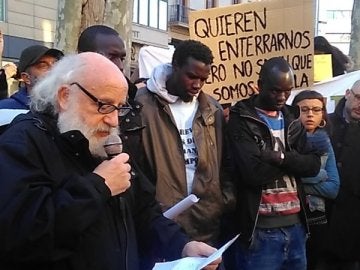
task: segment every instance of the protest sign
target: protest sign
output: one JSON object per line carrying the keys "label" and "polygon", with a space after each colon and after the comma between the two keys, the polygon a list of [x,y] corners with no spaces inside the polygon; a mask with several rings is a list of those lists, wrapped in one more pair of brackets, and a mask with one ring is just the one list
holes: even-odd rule
{"label": "protest sign", "polygon": [[272,0],[230,6],[190,12],[189,21],[190,38],[200,41],[208,46],[214,54],[214,62],[211,68],[210,75],[203,88],[205,92],[211,95],[221,103],[228,103],[245,98],[255,93],[252,86],[257,84],[258,74],[263,63],[271,57],[280,56],[284,57],[294,69],[295,75],[295,88],[310,87],[313,83],[313,0]]}
{"label": "protest sign", "polygon": [[332,61],[331,54],[321,54],[317,55],[314,55],[314,82],[318,82],[322,81],[327,80],[333,77],[332,70]]}
{"label": "protest sign", "polygon": [[326,102],[327,112],[330,113],[334,111],[337,103],[345,94],[346,90],[351,88],[354,83],[358,80],[360,80],[360,70],[359,70],[348,73],[334,77],[328,80],[323,81],[316,83],[312,86],[307,88],[294,90],[291,94],[287,101],[287,104],[291,104],[295,96],[300,92],[304,90],[314,90],[322,94],[326,98]]}

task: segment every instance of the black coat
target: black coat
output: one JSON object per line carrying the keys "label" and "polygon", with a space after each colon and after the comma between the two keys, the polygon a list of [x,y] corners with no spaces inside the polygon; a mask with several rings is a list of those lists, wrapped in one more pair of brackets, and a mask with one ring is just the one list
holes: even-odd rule
{"label": "black coat", "polygon": [[[237,213],[236,215],[238,232],[241,233],[240,237],[245,244],[249,244],[254,229],[255,229],[263,185],[270,183],[286,174],[294,175],[297,178],[317,175],[320,167],[320,157],[316,154],[305,154],[306,137],[304,128],[296,117],[297,110],[289,106],[285,106],[282,110],[285,122],[285,130],[286,146],[285,157],[281,165],[274,165],[261,159],[261,152],[264,150],[272,150],[274,142],[270,131],[266,124],[260,119],[256,112],[254,104],[256,96],[239,102],[230,109],[230,117],[227,129],[230,148],[232,152],[233,166],[237,180],[238,185],[237,206]],[[304,198],[301,189],[301,184],[297,180],[299,197],[303,207]]]}
{"label": "black coat", "polygon": [[70,131],[61,135],[57,130],[55,120],[44,116],[29,113],[17,117],[12,125],[0,138],[0,270],[17,269],[105,270],[139,269],[139,256],[148,257],[150,250],[152,256],[171,259],[178,258],[187,239],[176,224],[162,216],[160,209],[154,198],[154,189],[133,163],[134,174],[131,188],[120,196],[111,196],[110,191],[104,183],[104,179],[92,172],[99,162],[92,157],[88,149],[88,142],[79,131]]}
{"label": "black coat", "polygon": [[141,168],[143,167],[144,151],[141,137],[142,135],[142,130],[146,127],[142,124],[142,120],[140,112],[142,108],[142,104],[134,100],[137,88],[127,77],[129,92],[128,98],[128,102],[132,109],[125,116],[119,117],[120,136],[122,140],[123,146],[123,152],[128,153],[132,161],[135,161]]}
{"label": "black coat", "polygon": [[347,123],[343,116],[343,111],[345,103],[344,97],[337,106],[335,112],[329,115],[331,126],[331,139],[337,162],[337,166],[340,177],[340,187],[339,192],[332,210],[328,238],[328,247],[331,253],[341,259],[350,260],[360,260],[360,168],[359,164],[360,146],[360,126],[359,122],[355,123]]}

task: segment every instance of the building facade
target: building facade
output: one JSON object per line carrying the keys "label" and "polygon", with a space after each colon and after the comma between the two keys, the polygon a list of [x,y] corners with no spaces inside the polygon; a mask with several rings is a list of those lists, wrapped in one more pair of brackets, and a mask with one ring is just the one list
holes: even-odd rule
{"label": "building facade", "polygon": [[4,45],[3,58],[6,60],[16,61],[19,57],[22,50],[30,45],[41,44],[48,46],[52,46],[54,41],[56,26],[58,4],[57,0],[0,0],[0,28],[4,36]]}
{"label": "building facade", "polygon": [[[190,11],[225,6],[250,1],[252,0],[134,0],[131,56],[132,64],[132,68],[137,66],[138,53],[140,48],[145,45],[150,45],[158,47],[167,48],[169,44],[175,45],[180,41],[189,38],[189,33],[188,16]],[[39,44],[43,44],[47,46],[53,46],[55,35],[58,10],[58,0],[0,0],[0,28],[4,35],[5,47],[4,45],[3,59],[13,61],[17,60],[22,50],[30,45]],[[317,0],[317,22],[315,27],[317,35],[324,35],[332,43],[347,53],[349,47],[351,24],[351,12],[353,0],[332,1],[322,0]]]}
{"label": "building facade", "polygon": [[317,0],[317,21],[315,34],[323,36],[333,45],[339,48],[344,53],[348,55],[349,51],[351,28],[351,18],[353,2],[355,0],[341,0],[335,1],[321,0]]}

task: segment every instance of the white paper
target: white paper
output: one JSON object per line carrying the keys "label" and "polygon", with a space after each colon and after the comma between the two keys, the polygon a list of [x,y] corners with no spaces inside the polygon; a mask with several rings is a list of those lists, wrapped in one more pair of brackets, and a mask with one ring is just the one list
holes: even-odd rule
{"label": "white paper", "polygon": [[164,216],[170,219],[173,219],[178,215],[187,209],[191,206],[199,201],[199,199],[196,195],[192,194],[191,194],[185,198],[169,209],[163,213]]}
{"label": "white paper", "polygon": [[208,257],[188,257],[174,261],[162,263],[156,263],[153,269],[154,270],[199,270],[210,264],[212,262],[221,257],[224,251],[238,238],[239,234],[232,239],[215,252],[211,255]]}

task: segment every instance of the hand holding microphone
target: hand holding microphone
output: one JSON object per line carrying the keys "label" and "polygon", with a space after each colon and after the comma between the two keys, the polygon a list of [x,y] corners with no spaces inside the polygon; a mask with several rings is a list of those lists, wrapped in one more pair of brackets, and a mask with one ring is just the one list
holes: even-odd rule
{"label": "hand holding microphone", "polygon": [[120,137],[116,135],[110,135],[106,141],[104,145],[105,150],[108,156],[112,159],[103,161],[99,166],[95,168],[94,172],[105,179],[105,183],[111,191],[112,196],[114,196],[124,192],[131,186],[131,181],[130,183],[131,176],[130,172],[131,168],[130,164],[128,163],[129,155],[125,153],[121,153],[122,151],[122,143]]}

